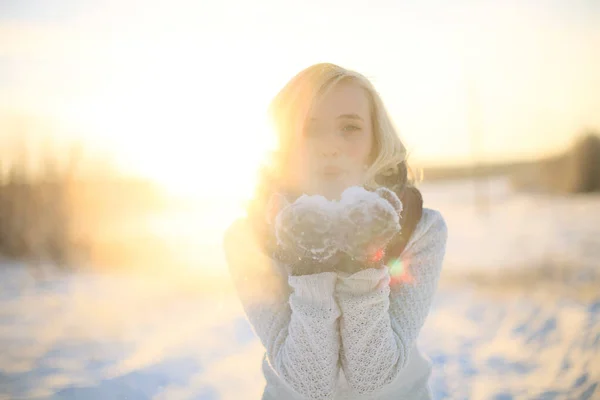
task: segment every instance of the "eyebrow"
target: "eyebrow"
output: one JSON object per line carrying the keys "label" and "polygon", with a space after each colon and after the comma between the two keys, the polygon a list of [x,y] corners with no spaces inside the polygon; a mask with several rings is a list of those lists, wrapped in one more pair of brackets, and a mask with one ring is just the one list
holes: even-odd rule
{"label": "eyebrow", "polygon": [[[351,119],[364,121],[362,117],[355,113],[351,113],[353,114],[343,114],[339,115],[336,119]],[[318,119],[314,117],[309,119],[309,122],[316,122],[319,120]]]}
{"label": "eyebrow", "polygon": [[362,120],[364,119],[357,114],[353,113],[354,114],[343,114],[338,116],[337,119],[349,119]]}

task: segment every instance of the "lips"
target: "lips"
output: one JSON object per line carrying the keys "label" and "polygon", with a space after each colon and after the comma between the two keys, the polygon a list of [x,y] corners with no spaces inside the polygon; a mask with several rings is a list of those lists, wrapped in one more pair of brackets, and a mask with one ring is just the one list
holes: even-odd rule
{"label": "lips", "polygon": [[330,176],[336,176],[340,175],[343,171],[342,169],[336,166],[325,166],[321,171],[323,175]]}

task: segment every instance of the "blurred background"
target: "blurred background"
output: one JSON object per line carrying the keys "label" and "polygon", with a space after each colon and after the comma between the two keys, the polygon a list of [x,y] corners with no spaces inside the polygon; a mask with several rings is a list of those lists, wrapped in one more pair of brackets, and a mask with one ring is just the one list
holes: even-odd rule
{"label": "blurred background", "polygon": [[260,160],[273,143],[264,118],[269,99],[298,71],[316,62],[332,62],[363,73],[374,82],[410,151],[412,165],[421,171],[425,206],[441,210],[449,226],[449,240],[440,288],[419,342],[434,364],[432,383],[436,399],[599,399],[600,391],[600,2],[592,0],[497,1],[329,1],[325,2],[145,0],[0,0],[0,399],[260,399],[264,383],[259,364],[264,350],[249,326],[230,282],[221,246],[223,231],[240,215],[253,187]]}

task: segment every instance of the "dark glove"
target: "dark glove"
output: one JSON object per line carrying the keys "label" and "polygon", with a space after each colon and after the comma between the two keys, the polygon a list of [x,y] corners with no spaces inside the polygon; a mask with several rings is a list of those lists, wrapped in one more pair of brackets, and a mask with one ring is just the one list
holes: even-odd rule
{"label": "dark glove", "polygon": [[337,208],[323,197],[319,196],[309,196],[303,195],[293,203],[282,204],[280,210],[276,215],[274,222],[275,235],[277,242],[275,257],[287,266],[290,275],[305,275],[329,271],[333,271],[333,266],[336,262],[338,251],[334,233],[336,222]]}
{"label": "dark glove", "polygon": [[400,221],[400,214],[402,210],[402,203],[396,194],[387,188],[380,188],[373,192],[359,187],[348,188],[342,195],[341,202],[340,228],[342,237],[339,241],[341,250],[349,256],[350,260],[346,258],[342,264],[341,269],[351,272],[370,267],[380,267],[385,254],[385,248],[392,238],[401,230]]}

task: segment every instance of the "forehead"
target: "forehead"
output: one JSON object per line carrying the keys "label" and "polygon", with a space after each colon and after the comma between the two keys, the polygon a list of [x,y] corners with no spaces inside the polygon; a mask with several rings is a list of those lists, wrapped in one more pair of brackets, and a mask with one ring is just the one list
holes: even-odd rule
{"label": "forehead", "polygon": [[317,100],[311,113],[311,118],[318,119],[336,118],[337,116],[345,114],[357,114],[366,120],[370,115],[370,103],[364,88],[353,82],[342,82],[337,84],[326,92],[324,96]]}

